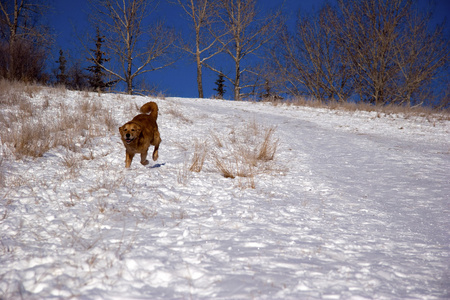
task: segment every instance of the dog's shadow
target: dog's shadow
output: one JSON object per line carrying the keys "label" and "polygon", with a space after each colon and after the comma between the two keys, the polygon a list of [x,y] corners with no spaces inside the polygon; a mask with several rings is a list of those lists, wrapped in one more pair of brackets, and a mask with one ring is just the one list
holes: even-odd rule
{"label": "dog's shadow", "polygon": [[151,168],[159,168],[165,165],[167,163],[163,163],[161,164],[156,164],[150,167]]}

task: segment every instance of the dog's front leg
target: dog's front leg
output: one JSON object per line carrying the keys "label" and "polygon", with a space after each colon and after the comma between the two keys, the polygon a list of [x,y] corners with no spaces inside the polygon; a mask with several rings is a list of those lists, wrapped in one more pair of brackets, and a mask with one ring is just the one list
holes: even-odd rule
{"label": "dog's front leg", "polygon": [[149,163],[148,159],[147,161],[147,156],[148,150],[147,150],[141,153],[141,164],[144,165],[148,165]]}
{"label": "dog's front leg", "polygon": [[133,159],[134,155],[134,153],[129,153],[127,150],[126,153],[126,161],[125,159],[126,166],[124,167],[129,168]]}

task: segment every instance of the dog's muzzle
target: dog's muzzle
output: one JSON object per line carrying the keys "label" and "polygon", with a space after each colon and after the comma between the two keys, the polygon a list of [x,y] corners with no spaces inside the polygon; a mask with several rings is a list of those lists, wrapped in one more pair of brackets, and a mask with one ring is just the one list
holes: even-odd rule
{"label": "dog's muzzle", "polygon": [[133,141],[134,141],[135,138],[130,136],[130,134],[126,134],[125,138],[125,142],[128,144],[129,144]]}

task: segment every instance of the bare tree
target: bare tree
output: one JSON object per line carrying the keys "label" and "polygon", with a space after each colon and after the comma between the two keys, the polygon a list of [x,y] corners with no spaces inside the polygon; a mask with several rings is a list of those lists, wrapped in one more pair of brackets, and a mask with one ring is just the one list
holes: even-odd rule
{"label": "bare tree", "polygon": [[[441,74],[442,68],[448,66],[450,50],[448,41],[443,36],[444,24],[440,24],[432,31],[429,30],[428,25],[430,20],[431,14],[424,14],[417,11],[413,11],[408,14],[404,28],[404,32],[401,37],[397,40],[394,59],[399,69],[399,73],[394,84],[394,91],[396,91],[396,102],[400,104],[405,104],[409,106],[416,105],[422,105],[426,101],[433,102],[433,90],[436,89],[429,84]],[[448,76],[448,73],[444,72],[444,76]]]}
{"label": "bare tree", "polygon": [[216,12],[218,8],[218,0],[177,0],[175,1],[169,1],[178,5],[182,8],[192,23],[195,35],[193,45],[186,45],[183,49],[195,57],[195,59],[197,70],[197,82],[199,98],[203,98],[204,96],[203,90],[202,69],[203,65],[210,59],[222,51],[213,46],[215,46],[219,38],[221,38],[224,34],[217,33],[214,35],[210,34],[211,27],[215,22]]}
{"label": "bare tree", "polygon": [[[252,85],[242,85],[241,81],[243,74],[251,72],[251,70],[243,66],[244,59],[251,55],[257,55],[258,51],[262,50],[262,47],[269,43],[276,34],[281,29],[281,10],[270,14],[264,17],[260,17],[256,8],[257,0],[220,0],[220,4],[222,9],[219,18],[224,30],[228,34],[218,39],[220,45],[224,53],[231,57],[234,63],[234,76],[223,75],[233,84],[234,99],[237,100],[241,99],[241,90]],[[209,65],[209,68],[220,74],[219,70]]]}
{"label": "bare tree", "polygon": [[0,39],[2,51],[2,57],[0,58],[2,75],[10,79],[25,80],[39,80],[42,74],[45,65],[44,62],[53,40],[49,32],[49,28],[45,26],[40,22],[42,17],[49,11],[50,7],[42,0],[0,0]]}
{"label": "bare tree", "polygon": [[411,105],[415,103],[420,105],[430,95],[428,87],[442,68],[448,65],[449,52],[448,39],[443,36],[443,26],[439,26],[432,32],[429,27],[430,21],[429,16],[419,13],[412,0],[339,0],[339,5],[342,15],[342,19],[334,25],[339,35],[337,42],[345,49],[347,58],[353,71],[356,75],[355,88],[359,93],[362,100],[378,105],[390,103]]}
{"label": "bare tree", "polygon": [[316,16],[304,17],[298,14],[297,24],[293,35],[288,33],[286,28],[280,35],[279,43],[272,51],[273,60],[285,79],[285,83],[291,94],[305,94],[314,96],[318,100],[325,101],[329,100],[344,101],[348,99],[353,91],[351,83],[353,75],[343,54],[343,49],[336,42],[336,32],[333,23],[338,17],[335,10],[329,5],[325,5]]}
{"label": "bare tree", "polygon": [[357,75],[359,84],[357,88],[362,99],[377,105],[390,102],[394,99],[392,91],[392,79],[400,72],[395,60],[398,40],[401,34],[401,29],[411,9],[413,0],[339,0],[339,6],[342,13],[342,21],[335,24],[339,29],[340,36],[338,41],[345,50],[354,71]]}
{"label": "bare tree", "polygon": [[[112,64],[109,68],[103,64],[101,66],[106,72],[114,76],[126,84],[126,91],[129,95],[133,93],[133,80],[138,76],[148,72],[162,69],[174,63],[175,60],[170,56],[171,49],[176,39],[175,33],[160,22],[152,26],[145,26],[145,22],[150,13],[157,7],[156,2],[149,0],[91,0],[95,11],[93,18],[94,25],[99,27],[101,32],[105,37],[105,46],[109,51],[112,59],[116,60],[117,65]],[[91,59],[95,62],[95,56],[88,50]]]}

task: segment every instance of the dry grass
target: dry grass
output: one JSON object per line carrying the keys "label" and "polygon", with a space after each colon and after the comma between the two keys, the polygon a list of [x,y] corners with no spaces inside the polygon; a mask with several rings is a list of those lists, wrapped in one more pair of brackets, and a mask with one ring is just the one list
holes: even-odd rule
{"label": "dry grass", "polygon": [[46,88],[43,92],[42,103],[29,101],[32,96],[44,89],[17,83],[6,84],[3,79],[0,83],[0,91],[4,92],[0,99],[0,106],[2,110],[0,114],[0,125],[3,129],[0,133],[0,138],[8,153],[13,154],[18,160],[27,157],[40,157],[53,148],[61,146],[73,151],[80,151],[79,147],[87,146],[93,137],[103,135],[105,131],[112,131],[116,130],[116,123],[111,112],[103,109],[101,103],[92,99],[85,99],[80,105],[69,103],[50,103],[49,98],[67,93],[60,87],[54,89]]}
{"label": "dry grass", "polygon": [[437,110],[430,107],[417,106],[413,107],[398,105],[374,105],[362,102],[357,103],[351,102],[340,102],[334,101],[324,102],[313,99],[302,97],[297,97],[290,100],[280,100],[268,101],[275,106],[280,105],[292,105],[316,108],[324,108],[337,111],[352,112],[362,111],[371,112],[376,112],[378,117],[393,115],[407,119],[409,118],[416,117],[422,118],[429,122],[442,121],[446,121],[450,120],[450,110]]}
{"label": "dry grass", "polygon": [[86,99],[80,104],[79,108],[80,108],[82,113],[87,114],[94,114],[101,113],[102,107],[102,106],[99,101],[91,99]]}
{"label": "dry grass", "polygon": [[178,119],[184,123],[191,124],[193,123],[192,120],[185,116],[181,111],[181,110],[176,107],[171,107],[165,112],[167,113]]}
{"label": "dry grass", "polygon": [[213,140],[216,147],[221,148],[223,147],[222,141],[221,141],[220,137],[218,137],[216,133],[212,132],[210,132],[210,135],[212,139]]}
{"label": "dry grass", "polygon": [[191,155],[186,157],[182,166],[178,172],[177,181],[181,184],[186,184],[192,176],[192,172],[202,172],[205,168],[207,172],[217,172],[226,178],[237,179],[236,186],[240,188],[255,188],[255,176],[271,172],[274,168],[274,161],[279,142],[275,137],[276,131],[276,127],[265,127],[253,121],[245,123],[238,127],[233,127],[227,132],[218,133],[211,131],[209,137],[203,141],[194,140],[192,145],[180,144],[183,151],[192,151]]}
{"label": "dry grass", "polygon": [[157,95],[155,97],[156,99],[165,100],[166,98],[166,97],[162,91],[159,91]]}
{"label": "dry grass", "polygon": [[273,136],[275,131],[275,127],[266,128],[264,135],[264,138],[258,150],[256,155],[256,159],[262,161],[268,161],[273,160],[278,146],[278,140],[274,140]]}
{"label": "dry grass", "polygon": [[171,214],[171,218],[175,220],[183,220],[188,218],[189,217],[186,211],[182,209],[178,209],[180,210],[174,211]]}
{"label": "dry grass", "polygon": [[[266,128],[257,124],[255,121],[245,124],[243,128],[233,128],[228,136],[224,139],[219,138],[216,134],[212,134],[212,138],[217,148],[213,150],[213,162],[215,167],[221,175],[227,178],[240,178],[238,186],[242,188],[255,188],[255,183],[254,179],[256,175],[264,173],[271,169],[266,164],[274,160],[279,141],[274,137],[276,129],[273,127]],[[246,179],[242,183],[242,178]]]}
{"label": "dry grass", "polygon": [[194,151],[190,168],[188,169],[192,172],[199,172],[202,170],[208,151],[208,145],[206,141],[202,143],[196,140],[194,144]]}
{"label": "dry grass", "polygon": [[236,178],[238,171],[237,173],[238,165],[237,163],[235,167],[229,160],[226,160],[216,155],[214,157],[215,166],[223,177],[228,178],[232,178],[232,179]]}
{"label": "dry grass", "polygon": [[10,106],[19,105],[23,102],[28,100],[25,92],[27,85],[23,83],[14,81],[12,82],[2,79],[0,81],[0,106]]}
{"label": "dry grass", "polygon": [[114,131],[117,130],[118,124],[111,111],[105,111],[103,114],[104,124],[105,124],[107,129],[112,132],[116,132]]}
{"label": "dry grass", "polygon": [[177,181],[179,184],[186,185],[190,178],[191,178],[190,176],[191,172],[189,171],[188,162],[185,158],[183,165],[178,171],[177,174]]}
{"label": "dry grass", "polygon": [[20,159],[26,156],[37,157],[41,157],[46,152],[53,147],[53,143],[51,137],[49,128],[43,122],[39,121],[36,123],[23,123],[21,127],[14,127],[11,135],[2,136],[2,141],[9,142],[13,146],[16,157]]}

